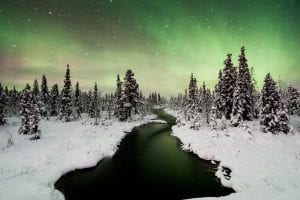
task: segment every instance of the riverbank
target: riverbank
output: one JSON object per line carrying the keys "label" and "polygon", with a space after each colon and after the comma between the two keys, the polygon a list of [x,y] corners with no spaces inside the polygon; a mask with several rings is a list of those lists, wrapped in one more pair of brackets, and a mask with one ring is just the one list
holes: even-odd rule
{"label": "riverbank", "polygon": [[[224,187],[216,177],[215,172],[217,166],[205,160],[199,158],[194,154],[185,152],[180,148],[181,144],[179,140],[171,135],[172,131],[171,128],[175,123],[176,119],[163,111],[162,109],[155,109],[154,112],[160,120],[140,126],[134,128],[131,133],[127,134],[121,142],[117,151],[112,158],[103,159],[96,167],[73,171],[64,175],[55,183],[55,187],[70,199],[83,200],[90,199],[99,196],[104,199],[118,199],[122,193],[122,199],[159,199],[163,197],[169,199],[178,200],[196,197],[215,197],[227,195],[235,191],[230,188]],[[112,189],[119,192],[111,193]],[[163,119],[164,123],[160,123]]]}
{"label": "riverbank", "polygon": [[[248,122],[249,129],[229,127],[227,129],[214,131],[204,125],[197,131],[190,129],[188,124],[180,127],[176,125],[172,127],[174,135],[180,139],[183,144],[182,148],[187,151],[191,151],[203,159],[220,161],[220,166],[216,174],[220,178],[223,185],[231,187],[237,192],[225,197],[221,197],[217,199],[226,199],[246,200],[250,199],[263,200],[269,199],[276,200],[294,200],[299,199],[300,195],[300,132],[299,134],[300,121],[299,117],[291,119],[295,129],[295,135],[273,135],[260,132],[259,127],[259,121]],[[232,170],[230,179],[223,174],[221,165]],[[178,112],[166,109],[167,112],[178,118],[183,118]],[[205,199],[216,199],[214,198],[202,198]]]}
{"label": "riverbank", "polygon": [[[20,118],[8,118],[9,125],[0,128],[0,199],[11,200],[27,199],[34,200],[61,200],[65,198],[60,192],[54,189],[54,183],[65,173],[73,170],[95,166],[104,157],[112,156],[116,151],[118,145],[124,136],[134,127],[150,122],[155,116],[151,115],[142,120],[124,123],[111,120],[104,121],[98,126],[93,125],[94,120],[85,117],[77,121],[65,123],[52,118],[48,121],[41,120],[40,126],[42,133],[42,139],[35,141],[28,140],[28,136],[19,135],[17,132],[20,124]],[[13,145],[7,148],[7,141],[11,134]]]}

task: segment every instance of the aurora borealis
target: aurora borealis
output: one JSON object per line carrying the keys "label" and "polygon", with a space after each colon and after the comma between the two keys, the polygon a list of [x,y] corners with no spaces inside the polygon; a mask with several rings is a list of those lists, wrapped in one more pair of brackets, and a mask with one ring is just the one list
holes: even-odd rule
{"label": "aurora borealis", "polygon": [[271,72],[275,79],[280,78],[289,84],[300,86],[300,29],[299,25],[300,13],[300,1],[296,0],[169,0],[87,0],[83,1],[73,0],[1,0],[0,5],[0,82],[22,88],[26,82],[32,83],[34,78],[40,78],[45,73],[50,84],[56,82],[62,84],[67,63],[71,65],[71,74],[73,83],[78,80],[83,88],[89,89],[96,80],[103,91],[114,91],[116,74],[123,75],[128,67],[133,70],[142,90],[146,92],[157,90],[166,95],[175,94],[186,88],[190,73],[194,73],[200,83],[205,80],[209,87],[213,87],[217,80],[218,70],[223,67],[223,63],[227,53],[233,53],[233,62],[236,66],[240,47],[245,46],[249,66],[254,66],[257,81],[260,86],[267,72]]}

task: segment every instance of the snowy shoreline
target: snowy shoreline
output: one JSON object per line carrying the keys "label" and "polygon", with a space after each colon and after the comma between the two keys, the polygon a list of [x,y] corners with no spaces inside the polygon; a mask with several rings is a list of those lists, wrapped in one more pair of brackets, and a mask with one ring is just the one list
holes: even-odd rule
{"label": "snowy shoreline", "polygon": [[[84,118],[79,120],[66,123],[56,120],[52,118],[48,121],[42,120],[40,124],[42,132],[42,139],[35,141],[30,141],[27,136],[17,134],[17,131],[20,125],[20,118],[9,118],[9,125],[0,128],[0,199],[11,200],[27,199],[34,200],[61,200],[65,198],[60,192],[54,189],[54,184],[63,174],[76,169],[86,168],[95,166],[99,161],[105,157],[112,157],[117,150],[118,145],[125,135],[135,127],[150,122],[156,115],[149,115],[143,120],[128,122],[121,122],[109,120],[105,121],[98,126],[93,125],[93,119]],[[6,148],[7,141],[11,134],[14,143],[11,147]]]}
{"label": "snowy shoreline", "polygon": [[[210,160],[215,160],[220,162],[216,176],[220,178],[223,185],[232,188],[237,192],[227,196],[216,198],[217,197],[198,198],[201,199],[240,199],[245,200],[256,199],[267,200],[265,199],[295,200],[300,198],[300,135],[297,129],[294,135],[273,135],[260,132],[258,121],[248,122],[249,129],[229,127],[225,130],[212,131],[209,127],[202,126],[198,131],[190,129],[188,125],[179,127],[175,124],[172,128],[173,132],[173,136],[177,137],[182,143],[182,150],[191,151],[203,159]],[[222,171],[222,166],[232,169],[230,181],[226,179]],[[177,112],[169,109],[165,109],[166,112],[178,118],[183,117]],[[300,119],[298,118],[292,122],[296,124],[298,129],[300,126]]]}

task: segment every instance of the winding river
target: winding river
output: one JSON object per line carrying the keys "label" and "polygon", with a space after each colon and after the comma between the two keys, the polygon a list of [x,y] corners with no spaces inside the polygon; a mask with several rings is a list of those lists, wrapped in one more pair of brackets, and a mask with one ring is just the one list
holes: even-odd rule
{"label": "winding river", "polygon": [[163,197],[169,199],[182,199],[198,197],[214,197],[227,195],[233,192],[233,189],[222,186],[219,179],[215,175],[217,166],[208,161],[199,158],[193,154],[181,150],[179,140],[171,135],[172,131],[171,128],[175,123],[175,118],[167,114],[161,108],[154,111],[158,116],[158,118],[168,122],[166,123],[152,122],[135,128],[129,133],[125,137],[120,144],[117,152],[113,157],[103,159],[94,167],[86,169],[75,170],[64,175],[56,182],[55,188],[62,192],[67,200],[111,199],[122,197],[128,199],[160,199]]}

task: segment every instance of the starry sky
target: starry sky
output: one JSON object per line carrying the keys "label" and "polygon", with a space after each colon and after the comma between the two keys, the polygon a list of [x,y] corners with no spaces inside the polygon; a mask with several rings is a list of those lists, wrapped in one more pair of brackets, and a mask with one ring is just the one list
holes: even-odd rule
{"label": "starry sky", "polygon": [[300,14],[300,0],[294,0],[83,0],[0,0],[0,82],[10,86],[15,85],[19,88],[23,88],[26,82],[33,82],[34,78],[40,78],[43,73],[47,75],[49,84],[56,83],[62,85],[67,62],[71,67],[72,82],[79,81],[82,87],[87,90],[97,81],[101,89],[105,92],[114,90],[116,74],[124,75],[126,69],[130,68],[134,71],[141,88],[145,93],[156,90],[165,95],[176,94],[187,87],[190,75],[192,71],[200,83],[206,80],[208,87],[213,87],[217,80],[218,71],[223,65],[227,53],[233,53],[233,61],[236,66],[241,45],[245,45],[249,66],[254,66],[258,86],[262,85],[265,74],[270,71],[275,79],[279,78],[288,83],[300,87],[300,28],[299,24]]}

